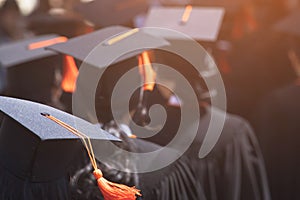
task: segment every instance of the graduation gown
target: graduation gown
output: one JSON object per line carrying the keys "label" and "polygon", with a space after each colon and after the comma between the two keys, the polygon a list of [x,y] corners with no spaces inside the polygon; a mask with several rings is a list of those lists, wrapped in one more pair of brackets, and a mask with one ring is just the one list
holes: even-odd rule
{"label": "graduation gown", "polygon": [[[246,121],[240,117],[231,114],[227,114],[223,130],[217,143],[209,154],[204,159],[199,159],[198,154],[210,122],[212,113],[216,114],[218,120],[220,120],[224,112],[216,108],[208,107],[204,116],[200,119],[200,123],[197,135],[189,149],[184,155],[188,158],[197,180],[202,187],[206,199],[215,200],[238,200],[242,199],[257,200],[266,200],[270,199],[268,184],[265,169],[263,158],[257,141],[252,129]],[[168,130],[174,131],[174,128],[170,129],[167,127],[172,127],[172,124],[179,124],[175,121],[180,119],[180,112],[178,108],[174,107],[169,107],[167,112],[171,119],[168,118],[164,131],[168,133],[159,133],[161,136],[149,138],[150,141],[158,142],[162,145],[167,144],[173,136]],[[189,130],[185,130],[188,138]]]}
{"label": "graduation gown", "polygon": [[286,36],[280,34],[270,29],[264,29],[261,31],[255,32],[246,36],[241,40],[234,44],[233,49],[230,53],[229,60],[231,69],[230,73],[223,76],[225,84],[227,95],[228,111],[246,118],[247,120],[251,120],[251,114],[263,96],[275,89],[280,88],[296,78],[296,76],[291,66],[287,53]]}
{"label": "graduation gown", "polygon": [[213,111],[219,117],[223,116],[224,112],[215,108],[209,110],[205,116],[200,121],[200,127],[194,143],[188,152],[186,153],[192,161],[192,165],[197,177],[204,189],[207,199],[211,199],[213,200],[220,199],[237,200],[241,199],[246,200],[246,199],[265,200],[270,199],[269,190],[264,163],[260,148],[250,125],[243,119],[237,116],[227,114],[223,130],[217,143],[211,152],[205,158],[201,159],[198,158],[198,153],[209,123],[211,114]]}
{"label": "graduation gown", "polygon": [[[139,179],[140,187],[142,191],[143,197],[142,199],[171,200],[190,200],[194,199],[200,200],[204,200],[206,199],[202,190],[200,183],[195,179],[195,175],[190,166],[189,160],[184,156],[178,160],[162,169],[156,171],[145,173],[139,174]],[[138,152],[148,152],[156,150],[162,147],[155,144],[142,140],[135,140],[139,147]],[[158,162],[165,159],[169,156],[167,153],[163,153],[158,155]]]}
{"label": "graduation gown", "polygon": [[299,191],[300,185],[300,174],[299,170],[300,166],[300,155],[299,150],[300,134],[299,136],[300,128],[300,124],[298,120],[300,119],[300,86],[295,84],[290,84],[267,95],[261,103],[254,115],[255,126],[259,141],[261,145],[263,154],[265,158],[268,177],[270,185],[271,194],[273,200],[286,199],[293,200],[300,199],[300,195]]}
{"label": "graduation gown", "polygon": [[[135,186],[141,190],[142,196],[137,199],[153,200],[151,199],[160,200],[205,200],[205,197],[199,182],[196,180],[195,175],[189,164],[189,160],[184,156],[177,160],[177,161],[166,167],[153,172],[143,173],[121,172],[113,168],[116,165],[120,166],[124,169],[129,169],[127,164],[134,165],[144,164],[139,162],[139,160],[133,160],[129,158],[119,157],[116,152],[113,159],[109,160],[106,162],[98,162],[99,167],[102,171],[105,178],[111,181],[128,185],[129,186]],[[82,168],[81,168],[75,172],[71,179],[71,187],[72,199],[77,200],[102,200],[103,197],[96,184],[92,174],[92,166],[89,164]],[[132,151],[138,153],[138,152],[143,153],[154,151],[160,148],[160,146],[149,142],[138,139],[127,139],[128,144],[133,147]],[[158,155],[157,162],[165,159],[169,156],[166,152]]]}

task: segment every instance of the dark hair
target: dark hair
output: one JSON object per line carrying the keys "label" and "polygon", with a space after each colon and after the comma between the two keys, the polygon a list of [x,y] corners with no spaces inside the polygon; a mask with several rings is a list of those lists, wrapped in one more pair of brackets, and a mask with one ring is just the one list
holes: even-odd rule
{"label": "dark hair", "polygon": [[6,0],[2,6],[1,8],[0,6],[0,15],[5,11],[10,10],[14,10],[18,12],[20,12],[19,6],[17,4],[15,0]]}

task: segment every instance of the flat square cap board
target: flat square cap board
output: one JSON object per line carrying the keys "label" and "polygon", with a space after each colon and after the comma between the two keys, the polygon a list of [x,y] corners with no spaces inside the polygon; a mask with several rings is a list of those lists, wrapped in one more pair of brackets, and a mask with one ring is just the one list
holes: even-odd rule
{"label": "flat square cap board", "polygon": [[[67,129],[41,113],[46,113],[72,127],[91,138],[104,141],[111,140],[117,141],[119,140],[97,126],[90,123],[79,118],[48,106],[33,102],[9,97],[0,96],[0,109],[5,115],[4,119],[1,125],[0,134],[0,162],[2,170],[7,170],[17,179],[32,182],[49,182],[65,176],[66,171],[70,164],[74,162],[74,157],[81,158],[78,150],[83,150],[77,136],[76,136]],[[0,189],[1,193],[9,189],[2,185]],[[19,187],[16,192],[23,189]],[[1,183],[3,177],[0,177]]]}
{"label": "flat square cap board", "polygon": [[[111,26],[94,32],[73,38],[64,43],[56,44],[46,48],[64,54],[70,55],[79,60],[100,68],[108,67],[108,64],[113,64],[127,59],[138,55],[144,51],[151,49],[168,45],[169,43],[161,37],[153,36],[144,32],[142,29],[131,29],[126,27],[118,26]],[[96,52],[92,53],[93,49]]]}
{"label": "flat square cap board", "polygon": [[43,116],[42,113],[47,113],[51,115],[82,132],[92,139],[109,140],[119,140],[110,134],[105,131],[100,129],[96,126],[84,120],[72,115],[49,106],[37,103],[31,101],[23,100],[15,98],[0,96],[0,109],[3,113],[16,121],[29,130],[34,134],[40,138],[40,140],[61,139],[74,139],[79,138],[66,129]]}
{"label": "flat square cap board", "polygon": [[55,52],[43,49],[45,46],[60,42],[65,42],[68,38],[52,34],[50,35],[45,35],[17,41],[5,44],[0,46],[0,67],[6,74],[5,94],[12,96],[40,102],[44,103],[48,103],[52,101],[53,89],[57,84],[57,77],[56,75],[62,66],[63,57]]}
{"label": "flat square cap board", "polygon": [[58,35],[50,34],[52,35],[48,35],[40,36],[29,39],[22,40],[10,43],[5,44],[0,46],[0,61],[1,67],[7,68],[20,64],[51,56],[56,55],[56,53],[51,51],[46,50],[43,48],[38,48],[30,49],[29,45],[35,43],[45,41],[52,41],[56,39],[61,39]]}
{"label": "flat square cap board", "polygon": [[147,11],[148,5],[148,1],[146,0],[95,0],[90,2],[78,4],[74,9],[79,12],[84,18],[92,23],[97,27],[105,27],[113,25],[125,25],[130,24],[135,16],[139,14]]}
{"label": "flat square cap board", "polygon": [[160,0],[160,3],[164,6],[182,6],[189,5],[203,7],[222,7],[228,12],[236,12],[237,10],[241,8],[241,6],[245,5],[250,2],[250,3],[253,1],[249,0],[206,0]]}
{"label": "flat square cap board", "polygon": [[300,37],[300,9],[297,9],[289,15],[280,20],[276,23],[275,22],[274,27],[273,25],[274,30],[292,35],[299,37]]}
{"label": "flat square cap board", "polygon": [[[198,41],[209,41],[209,42],[217,40],[218,35],[221,25],[224,14],[224,8],[218,7],[194,7],[189,6],[185,7],[152,7],[149,11],[145,21],[145,27],[154,27],[165,28],[173,30],[178,31],[185,34]],[[167,38],[170,39],[177,39],[176,35],[168,35]]]}
{"label": "flat square cap board", "polygon": [[[77,81],[77,88],[73,96],[82,99],[82,102],[78,103],[75,102],[77,109],[81,109],[78,107],[84,107],[79,112],[73,111],[81,117],[89,121],[97,122],[94,116],[90,117],[95,109],[93,105],[96,101],[94,99],[90,98],[96,94],[96,88],[99,83],[100,77],[99,73],[103,72],[108,68],[110,78],[106,78],[106,83],[102,87],[112,87],[114,81],[121,76],[125,69],[129,70],[133,67],[136,71],[126,83],[126,87],[132,89],[131,85],[141,84],[141,81],[137,66],[138,66],[138,61],[137,56],[146,50],[152,49],[169,45],[169,43],[165,39],[147,34],[143,29],[131,29],[120,26],[111,26],[85,35],[70,39],[66,43],[62,43],[47,47],[47,48],[61,53],[70,55],[79,60],[84,62],[82,66],[89,66],[87,67],[80,67],[79,74]],[[118,105],[122,105],[124,110],[125,108],[122,103],[126,102],[126,96],[131,93],[125,89],[120,92],[116,101],[119,101]],[[82,113],[88,113],[85,115]]]}

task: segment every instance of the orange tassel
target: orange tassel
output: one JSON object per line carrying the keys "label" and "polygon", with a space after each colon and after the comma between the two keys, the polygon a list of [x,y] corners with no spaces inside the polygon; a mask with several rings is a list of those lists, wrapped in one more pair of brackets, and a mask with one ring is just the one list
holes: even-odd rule
{"label": "orange tassel", "polygon": [[73,57],[66,55],[64,57],[63,74],[63,78],[61,84],[61,88],[66,92],[72,93],[75,91],[76,87],[76,82],[78,74],[78,70],[75,62]]}
{"label": "orange tassel", "polygon": [[138,57],[139,67],[139,71],[144,80],[144,84],[143,89],[145,91],[153,91],[155,84],[156,74],[152,66],[149,55],[147,51],[145,51]]}
{"label": "orange tassel", "polygon": [[97,181],[98,185],[99,188],[103,195],[105,200],[134,200],[136,199],[136,195],[141,196],[140,191],[134,187],[129,187],[125,185],[113,183],[108,181],[104,178],[102,173],[100,169],[98,169],[91,142],[89,137],[83,133],[79,132],[78,130],[49,114],[45,113],[41,113],[42,115],[51,120],[55,122],[68,130],[75,135],[82,139],[82,141],[86,149],[92,165],[94,169],[94,170],[93,174]]}
{"label": "orange tassel", "polygon": [[105,200],[134,200],[136,199],[136,195],[141,196],[140,191],[134,187],[129,187],[125,185],[114,183],[113,183],[109,181],[104,178],[102,173],[101,170],[97,169],[93,172],[95,178],[96,178],[98,186],[101,191],[103,195]]}

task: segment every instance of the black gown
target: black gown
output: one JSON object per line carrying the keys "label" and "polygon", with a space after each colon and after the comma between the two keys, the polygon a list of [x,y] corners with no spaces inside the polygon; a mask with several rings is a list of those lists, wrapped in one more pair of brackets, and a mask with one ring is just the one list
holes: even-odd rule
{"label": "black gown", "polygon": [[262,148],[262,152],[265,158],[272,199],[274,200],[285,199],[293,200],[300,199],[300,194],[299,190],[300,186],[300,174],[299,170],[300,166],[300,154],[299,150],[300,134],[300,125],[299,121],[300,117],[300,86],[295,84],[290,84],[267,95],[261,103],[254,116],[256,132],[257,132],[259,141]]}
{"label": "black gown", "polygon": [[227,96],[228,110],[230,112],[244,117],[252,123],[251,116],[253,111],[263,96],[273,90],[284,86],[296,78],[296,76],[293,70],[286,52],[287,52],[286,36],[282,35],[268,28],[261,31],[250,34],[238,42],[234,44],[233,50],[230,54],[229,62],[230,61],[231,72],[225,75],[224,78]]}
{"label": "black gown", "polygon": [[[199,151],[211,119],[211,112],[215,113],[219,121],[224,113],[224,112],[216,108],[212,109],[208,107],[205,115],[200,120],[200,124],[196,138],[188,150],[184,155],[189,159],[190,166],[192,167],[198,181],[203,189],[206,199],[213,200],[237,200],[241,199],[246,200],[266,200],[270,199],[270,195],[264,163],[260,148],[251,127],[245,120],[235,115],[227,114],[225,124],[221,135],[217,143],[209,154],[201,160],[198,156]],[[176,116],[180,118],[180,112],[178,108],[174,107],[168,107],[168,116],[172,116],[169,122],[167,120],[165,131],[171,130],[172,124],[176,124]],[[153,137],[148,140],[158,143],[164,146],[169,142],[172,135],[170,131],[166,133],[162,133],[157,137]]]}
{"label": "black gown", "polygon": [[219,117],[221,117],[223,111],[214,109],[207,112],[207,114],[201,119],[199,132],[194,144],[188,153],[193,159],[193,166],[199,180],[205,191],[205,193],[208,199],[225,199],[232,200],[245,199],[265,200],[270,199],[269,190],[264,163],[260,148],[250,125],[243,119],[237,116],[227,114],[224,127],[220,137],[216,145],[206,158],[200,159],[196,157],[199,151],[199,144],[201,144],[203,140],[200,133],[206,130],[210,120],[211,111],[219,113]]}
{"label": "black gown", "polygon": [[[171,200],[204,200],[206,199],[201,186],[195,177],[195,175],[190,165],[190,161],[184,156],[173,163],[166,167],[157,171],[139,174],[139,179],[140,187],[142,191],[143,197],[142,199]],[[139,146],[138,152],[147,152],[156,150],[161,147],[152,143],[143,140],[135,139],[135,143]],[[158,160],[164,160],[169,154],[164,153],[159,155],[158,156]]]}
{"label": "black gown", "polygon": [[[102,171],[105,178],[111,181],[136,187],[141,190],[142,197],[138,197],[138,199],[152,200],[206,200],[200,184],[197,180],[193,171],[189,164],[189,160],[184,156],[168,166],[153,172],[141,173],[134,173],[127,170],[131,169],[127,165],[135,166],[141,164],[139,160],[135,160],[122,156],[123,154],[118,155],[118,152],[114,152],[113,157],[107,160],[98,162],[98,166]],[[103,197],[97,186],[92,174],[92,166],[88,164],[83,168],[81,163],[74,172],[72,176],[70,185],[71,189],[72,199],[77,200],[102,200]],[[140,153],[152,152],[162,147],[153,143],[138,139],[131,139],[122,137],[123,141],[121,145],[119,142],[120,147],[133,152]],[[166,153],[162,153],[157,156],[156,161],[159,162],[165,160],[169,155]],[[97,140],[93,144],[96,157],[97,157]],[[122,172],[115,169],[116,166],[125,169],[129,169]],[[86,163],[88,163],[88,159],[86,157]],[[170,150],[175,152],[175,150]]]}

